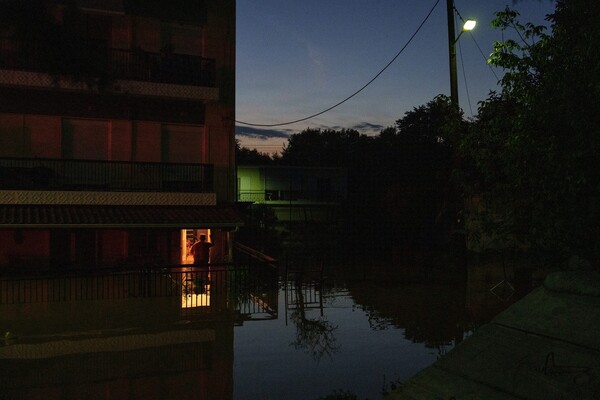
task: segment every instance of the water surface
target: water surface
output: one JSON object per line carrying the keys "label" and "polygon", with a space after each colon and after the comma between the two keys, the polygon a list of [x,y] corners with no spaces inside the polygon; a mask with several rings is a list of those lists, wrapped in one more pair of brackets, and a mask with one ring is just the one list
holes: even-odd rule
{"label": "water surface", "polygon": [[251,274],[227,271],[196,274],[161,274],[154,280],[137,277],[83,278],[71,277],[69,281],[2,281],[0,288],[0,329],[4,336],[0,351],[0,384],[4,398],[43,399],[319,399],[339,390],[352,392],[360,399],[378,399],[393,383],[407,379],[442,356],[477,327],[517,298],[502,286],[494,294],[489,290],[503,278],[493,271],[454,275],[445,272],[418,279],[386,270],[352,272],[342,268],[332,268],[322,276],[303,277],[291,276],[268,282]]}

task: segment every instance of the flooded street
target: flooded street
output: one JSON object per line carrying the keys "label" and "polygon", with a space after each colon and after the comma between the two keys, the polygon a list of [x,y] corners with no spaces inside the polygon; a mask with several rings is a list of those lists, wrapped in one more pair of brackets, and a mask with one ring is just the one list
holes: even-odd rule
{"label": "flooded street", "polygon": [[[288,301],[287,315],[276,320],[249,324],[234,328],[234,399],[317,399],[332,393],[335,389],[354,392],[359,398],[377,399],[385,388],[389,389],[389,382],[407,378],[436,360],[441,348],[428,347],[425,343],[415,343],[406,338],[404,329],[396,325],[390,316],[385,316],[370,305],[358,304],[349,288],[339,285],[315,296],[323,296],[310,303],[306,302],[303,309],[297,304],[294,285],[287,289],[292,292],[286,296],[283,289],[280,293],[279,302],[282,307]],[[439,343],[445,349],[452,348],[453,342]],[[382,296],[386,294],[370,292],[371,296]]]}
{"label": "flooded street", "polygon": [[161,272],[150,278],[137,275],[80,277],[18,281],[2,281],[0,296],[0,327],[4,338],[0,350],[0,377],[3,399],[236,399],[319,399],[337,391],[352,392],[360,399],[377,399],[395,383],[405,380],[430,364],[518,297],[507,286],[496,293],[489,291],[504,276],[495,268],[479,268],[450,279],[448,273],[433,272],[425,279],[415,279],[390,268],[375,271],[363,269],[352,271],[338,266],[313,276],[281,275],[272,281],[250,271],[212,270],[208,272]]}

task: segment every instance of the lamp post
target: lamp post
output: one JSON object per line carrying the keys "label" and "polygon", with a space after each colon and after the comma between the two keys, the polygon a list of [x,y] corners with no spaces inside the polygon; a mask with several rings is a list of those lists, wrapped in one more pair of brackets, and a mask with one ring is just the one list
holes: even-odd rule
{"label": "lamp post", "polygon": [[[451,103],[456,106],[456,110],[460,109],[458,97],[457,71],[456,58],[456,43],[464,31],[471,30],[475,27],[476,22],[473,20],[466,20],[460,33],[456,38],[455,29],[455,13],[454,0],[447,0],[447,15],[448,35],[449,57],[451,96]],[[453,231],[464,231],[464,222],[463,217],[459,217],[460,211],[464,209],[464,200],[462,195],[456,186],[452,184],[452,188],[450,192],[451,206],[454,210],[454,216]],[[460,168],[461,162],[460,156],[456,150],[453,153],[453,162],[452,169]],[[465,235],[460,242],[460,250],[462,254],[466,254],[467,243]]]}
{"label": "lamp post", "polygon": [[458,37],[455,37],[455,22],[454,15],[455,9],[454,4],[454,0],[447,0],[447,17],[448,33],[449,55],[451,101],[458,106],[457,66],[456,63],[456,43],[464,31],[469,31],[475,28],[476,22],[475,20],[468,19],[464,24],[462,29]]}

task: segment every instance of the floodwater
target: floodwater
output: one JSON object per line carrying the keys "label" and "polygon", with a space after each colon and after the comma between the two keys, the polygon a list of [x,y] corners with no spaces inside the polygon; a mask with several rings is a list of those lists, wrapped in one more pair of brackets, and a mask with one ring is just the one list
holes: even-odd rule
{"label": "floodwater", "polygon": [[433,272],[417,277],[386,268],[376,271],[364,268],[352,271],[340,267],[327,269],[321,274],[287,275],[271,280],[260,274],[226,271],[160,273],[154,281],[136,276],[102,277],[0,281],[0,399],[219,399],[230,400],[290,399],[315,400],[336,393],[353,393],[360,399],[379,399],[384,392],[429,365],[518,298],[519,292],[504,271],[487,266],[460,273]]}

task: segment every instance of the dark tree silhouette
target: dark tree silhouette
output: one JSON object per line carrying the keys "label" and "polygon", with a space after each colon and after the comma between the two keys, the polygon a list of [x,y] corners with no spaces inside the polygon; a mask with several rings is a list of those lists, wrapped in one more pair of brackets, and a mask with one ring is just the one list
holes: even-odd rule
{"label": "dark tree silhouette", "polygon": [[251,149],[241,146],[238,140],[236,140],[236,161],[238,165],[270,165],[275,164],[279,157],[278,155],[272,156],[266,153],[262,153],[256,149]]}
{"label": "dark tree silhouette", "polygon": [[291,136],[279,160],[281,164],[346,168],[348,179],[348,198],[345,208],[344,242],[349,256],[361,255],[371,258],[390,253],[388,249],[399,246],[413,249],[418,246],[423,251],[443,250],[448,241],[450,225],[447,220],[454,218],[450,208],[452,157],[452,144],[456,139],[455,130],[464,128],[462,115],[446,96],[438,96],[430,102],[406,113],[394,126],[386,128],[377,136],[368,136],[353,130],[307,129]]}
{"label": "dark tree silhouette", "polygon": [[334,334],[338,327],[333,325],[326,319],[322,317],[312,318],[307,317],[306,302],[303,290],[303,283],[299,280],[295,282],[296,306],[290,314],[290,318],[296,326],[296,338],[292,345],[297,349],[302,349],[316,360],[320,360],[324,356],[332,357],[336,353],[339,348]]}
{"label": "dark tree silhouette", "polygon": [[498,238],[505,245],[512,244],[533,253],[540,262],[563,264],[576,256],[600,268],[600,141],[600,68],[600,53],[596,50],[600,38],[600,3],[581,0],[558,0],[554,13],[546,18],[551,22],[551,32],[547,34],[543,27],[520,22],[518,12],[508,9],[498,13],[494,23],[500,30],[516,32],[517,39],[497,42],[490,61],[505,70],[500,93],[494,93],[479,107],[479,117],[473,128],[460,140],[460,147],[474,168],[467,183],[472,192],[482,196],[485,211],[478,215],[483,236]]}

